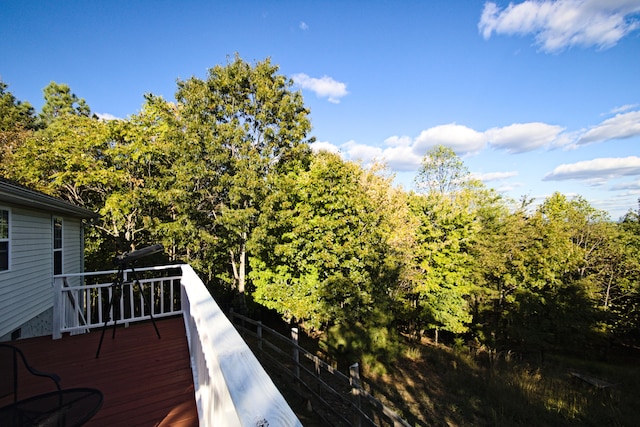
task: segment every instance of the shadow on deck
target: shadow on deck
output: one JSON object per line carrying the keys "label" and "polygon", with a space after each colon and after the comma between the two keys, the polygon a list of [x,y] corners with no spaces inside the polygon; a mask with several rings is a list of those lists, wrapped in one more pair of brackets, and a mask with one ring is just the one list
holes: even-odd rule
{"label": "shadow on deck", "polygon": [[[183,318],[181,316],[156,320],[161,336],[159,340],[150,322],[133,324],[128,327],[119,326],[116,331],[115,339],[111,339],[111,326],[106,332],[99,359],[95,357],[102,329],[95,329],[90,333],[72,336],[65,336],[59,340],[52,340],[50,336],[15,341],[10,343],[23,350],[29,363],[38,370],[54,373],[60,376],[62,388],[89,387],[100,389],[104,395],[103,408],[85,425],[90,426],[198,426],[198,421],[190,359]],[[19,392],[20,399],[51,390],[51,383],[34,377],[21,376]]]}

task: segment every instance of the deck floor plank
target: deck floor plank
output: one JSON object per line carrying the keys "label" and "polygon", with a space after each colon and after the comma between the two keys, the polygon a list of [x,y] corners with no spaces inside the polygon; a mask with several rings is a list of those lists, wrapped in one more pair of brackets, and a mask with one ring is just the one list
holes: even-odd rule
{"label": "deck floor plank", "polygon": [[[128,327],[118,326],[113,340],[111,327],[106,331],[99,358],[95,357],[102,329],[95,330],[88,334],[65,336],[60,340],[52,340],[50,336],[14,341],[13,344],[22,349],[30,364],[37,369],[60,375],[62,388],[89,387],[100,389],[104,395],[103,408],[85,425],[90,426],[167,426],[190,427],[198,424],[188,346],[182,317],[156,320],[162,339],[158,339],[151,323],[134,324]],[[25,377],[21,379],[20,399],[52,390],[52,382]]]}

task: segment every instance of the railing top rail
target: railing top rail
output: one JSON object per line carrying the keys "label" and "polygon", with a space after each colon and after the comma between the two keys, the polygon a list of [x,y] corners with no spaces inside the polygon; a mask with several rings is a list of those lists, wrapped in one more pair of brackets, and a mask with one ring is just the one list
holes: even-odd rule
{"label": "railing top rail", "polygon": [[[78,277],[97,276],[104,275],[115,274],[120,270],[114,269],[116,270],[111,270],[92,272],[74,273],[54,275],[53,278]],[[156,266],[149,267],[133,268],[128,268],[123,271],[131,272],[134,268],[136,272],[153,271],[158,271],[176,268],[181,268],[185,266],[185,264],[174,264],[170,265]]]}

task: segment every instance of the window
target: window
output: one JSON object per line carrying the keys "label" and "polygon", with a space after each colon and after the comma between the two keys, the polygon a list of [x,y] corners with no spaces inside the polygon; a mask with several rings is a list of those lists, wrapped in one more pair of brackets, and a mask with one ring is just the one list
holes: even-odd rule
{"label": "window", "polygon": [[54,275],[61,274],[63,273],[63,223],[62,218],[54,217],[53,222],[53,249],[54,271]]}
{"label": "window", "polygon": [[5,271],[9,269],[10,253],[10,214],[9,210],[0,208],[0,271]]}

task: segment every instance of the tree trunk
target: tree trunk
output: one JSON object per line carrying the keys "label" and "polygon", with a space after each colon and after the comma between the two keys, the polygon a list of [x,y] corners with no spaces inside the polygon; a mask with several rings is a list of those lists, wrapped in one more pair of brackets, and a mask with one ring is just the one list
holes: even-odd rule
{"label": "tree trunk", "polygon": [[236,262],[236,255],[233,250],[230,250],[230,255],[235,283],[235,287],[237,291],[237,308],[242,314],[246,314],[245,286],[246,278],[246,233],[243,233],[238,254],[237,255],[238,259]]}

